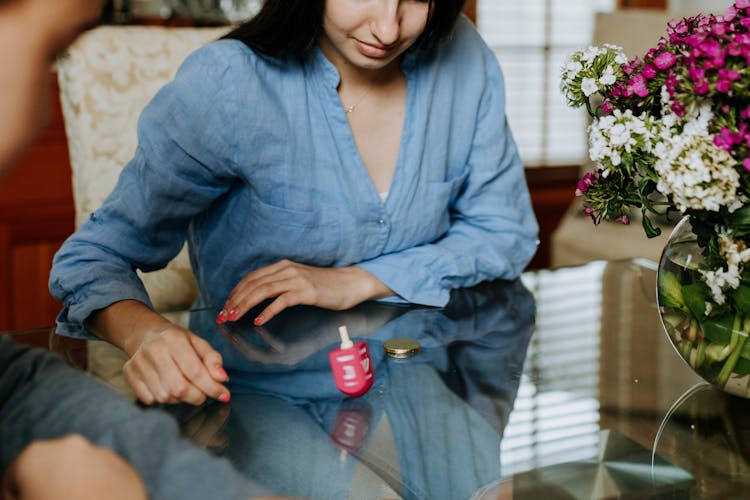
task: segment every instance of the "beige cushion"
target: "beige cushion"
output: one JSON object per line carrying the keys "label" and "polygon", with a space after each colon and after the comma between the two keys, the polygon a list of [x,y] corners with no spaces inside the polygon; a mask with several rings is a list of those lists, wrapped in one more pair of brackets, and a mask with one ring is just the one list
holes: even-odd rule
{"label": "beige cushion", "polygon": [[[83,34],[57,63],[62,106],[69,149],[77,226],[87,219],[90,213],[97,209],[115,185],[121,170],[133,156],[137,143],[137,121],[142,110],[160,88],[172,79],[178,67],[190,52],[225,33],[230,28],[177,28],[134,26],[102,26]],[[140,275],[156,310],[178,323],[185,324],[188,310],[197,295],[197,288],[185,247],[165,269]],[[125,354],[103,341],[89,344],[89,363],[90,371],[129,395],[129,388],[122,378],[121,368]]]}
{"label": "beige cushion", "polygon": [[[199,46],[222,35],[228,28],[175,28],[132,26],[101,26],[82,35],[57,64],[63,112],[69,147],[77,227],[99,206],[115,185],[121,170],[133,156],[137,141],[137,121],[141,111],[159,89],[170,80],[185,57]],[[189,308],[196,296],[197,290],[185,248],[164,270],[141,275],[156,311],[175,311]]]}

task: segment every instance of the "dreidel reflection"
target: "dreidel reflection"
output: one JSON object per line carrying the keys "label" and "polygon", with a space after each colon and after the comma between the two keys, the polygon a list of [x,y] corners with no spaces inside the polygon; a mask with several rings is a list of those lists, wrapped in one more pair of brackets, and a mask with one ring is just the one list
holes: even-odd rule
{"label": "dreidel reflection", "polygon": [[329,360],[337,388],[343,393],[349,396],[357,397],[366,393],[373,384],[374,376],[368,344],[363,341],[354,343],[350,340],[346,326],[340,326],[339,331],[341,338],[341,346],[329,352]]}
{"label": "dreidel reflection", "polygon": [[[331,440],[335,446],[345,452],[355,454],[359,452],[365,441],[369,431],[372,417],[372,410],[367,404],[365,400],[355,400],[351,399],[344,402],[337,412],[336,419],[331,434]],[[350,404],[347,402],[355,402],[355,404]]]}

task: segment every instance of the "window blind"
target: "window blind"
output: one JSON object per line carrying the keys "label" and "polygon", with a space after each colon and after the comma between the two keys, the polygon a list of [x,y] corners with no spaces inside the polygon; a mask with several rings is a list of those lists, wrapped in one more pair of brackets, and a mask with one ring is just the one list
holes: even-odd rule
{"label": "window blind", "polygon": [[559,463],[589,459],[597,453],[600,438],[599,409],[599,358],[602,297],[602,278],[606,264],[599,260],[581,267],[523,274],[522,281],[535,297],[537,308],[535,333],[530,343],[517,396],[501,441],[501,472],[506,478],[514,474]]}
{"label": "window blind", "polygon": [[587,160],[586,128],[587,118],[585,111],[568,108],[559,89],[559,74],[566,57],[573,51],[591,44],[594,16],[597,11],[614,11],[616,0],[528,0],[513,2],[509,0],[477,0],[477,24],[479,31],[497,56],[503,69],[506,85],[506,113],[525,166],[579,165]]}

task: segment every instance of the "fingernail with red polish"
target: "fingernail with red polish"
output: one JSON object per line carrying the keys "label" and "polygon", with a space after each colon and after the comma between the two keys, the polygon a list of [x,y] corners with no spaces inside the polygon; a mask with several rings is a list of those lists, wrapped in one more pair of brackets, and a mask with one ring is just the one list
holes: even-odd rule
{"label": "fingernail with red polish", "polygon": [[226,393],[222,393],[219,397],[218,400],[223,403],[227,403],[229,402],[231,397],[229,393],[227,391]]}
{"label": "fingernail with red polish", "polygon": [[216,371],[219,375],[221,377],[226,381],[229,381],[229,379],[228,375],[225,370],[221,366],[217,366]]}
{"label": "fingernail with red polish", "polygon": [[259,316],[254,319],[254,325],[257,326],[263,324],[264,320],[263,316]]}
{"label": "fingernail with red polish", "polygon": [[230,310],[227,316],[227,320],[230,321],[235,321],[237,318],[238,312],[236,308],[234,308]]}
{"label": "fingernail with red polish", "polygon": [[227,319],[227,315],[225,311],[223,309],[217,316],[215,321],[216,321],[217,324],[221,324],[224,323]]}

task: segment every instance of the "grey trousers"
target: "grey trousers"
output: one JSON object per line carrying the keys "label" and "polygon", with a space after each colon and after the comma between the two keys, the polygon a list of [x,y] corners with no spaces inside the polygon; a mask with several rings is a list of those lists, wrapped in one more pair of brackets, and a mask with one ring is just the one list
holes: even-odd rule
{"label": "grey trousers", "polygon": [[139,408],[100,382],[70,367],[52,353],[16,344],[8,335],[0,335],[0,476],[19,453],[34,440],[58,438],[73,433],[81,434],[95,444],[111,449],[133,465],[145,482],[150,499],[204,500],[209,499],[246,499],[269,492],[236,471],[228,460],[214,456],[190,443],[182,437],[174,419],[162,410]]}

